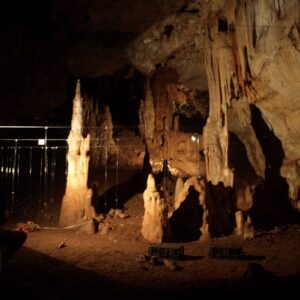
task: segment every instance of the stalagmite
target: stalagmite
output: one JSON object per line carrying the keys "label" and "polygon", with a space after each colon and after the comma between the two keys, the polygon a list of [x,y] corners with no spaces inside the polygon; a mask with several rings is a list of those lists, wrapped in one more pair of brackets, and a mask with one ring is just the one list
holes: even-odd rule
{"label": "stalagmite", "polygon": [[250,218],[249,212],[253,205],[253,195],[255,191],[255,185],[249,183],[245,181],[242,181],[235,185],[236,193],[236,206],[237,210],[235,214],[236,224],[236,229],[235,231],[237,235],[242,236],[245,240],[254,238],[255,232],[254,228],[252,225],[251,216]]}
{"label": "stalagmite", "polygon": [[115,156],[116,151],[116,147],[115,142],[113,138],[113,126],[112,119],[109,107],[105,106],[100,108],[97,103],[94,104],[92,99],[85,99],[84,106],[83,115],[83,119],[86,130],[91,136],[90,159],[90,166],[93,168],[102,167],[106,164],[107,160]]}
{"label": "stalagmite", "polygon": [[252,223],[250,215],[248,215],[246,220],[244,224],[244,231],[243,236],[244,240],[250,240],[255,238],[255,231],[253,226]]}
{"label": "stalagmite", "polygon": [[243,236],[244,230],[244,225],[243,212],[241,210],[237,210],[239,211],[236,211],[235,215],[236,225],[236,234],[240,236]]}
{"label": "stalagmite", "polygon": [[90,137],[89,133],[85,139],[82,135],[82,108],[83,102],[80,89],[80,83],[78,79],[76,89],[76,93],[73,102],[73,112],[71,124],[71,129],[67,140],[69,148],[67,156],[68,166],[68,171],[65,194],[63,198],[59,221],[59,225],[62,227],[79,224],[85,221],[90,220],[95,216],[95,211],[91,203],[92,191],[88,189],[87,185],[89,165],[89,157]]}
{"label": "stalagmite", "polygon": [[152,93],[149,81],[148,79],[145,89],[145,100],[141,101],[141,105],[139,111],[139,128],[141,136],[144,137],[147,142],[148,143],[152,142],[154,137],[155,123],[155,115],[153,99]]}
{"label": "stalagmite", "polygon": [[291,201],[291,203],[296,209],[300,209],[300,199],[298,199],[299,195],[300,179],[300,160],[297,161],[285,162],[281,165],[280,174],[286,179],[289,186],[289,197]]}
{"label": "stalagmite", "polygon": [[143,221],[142,228],[141,232],[143,237],[150,242],[159,244],[166,241],[170,241],[171,237],[169,222],[167,216],[167,205],[164,199],[160,198],[160,195],[156,188],[155,180],[152,174],[148,174],[147,187],[143,194],[144,202],[144,209],[145,209]]}

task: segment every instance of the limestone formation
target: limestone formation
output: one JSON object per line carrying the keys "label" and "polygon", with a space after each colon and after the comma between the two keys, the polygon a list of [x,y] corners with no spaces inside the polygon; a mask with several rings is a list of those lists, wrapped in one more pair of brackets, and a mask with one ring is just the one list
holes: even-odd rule
{"label": "limestone formation", "polygon": [[[184,107],[187,107],[188,103],[195,103],[196,99],[191,100],[191,96],[188,89],[178,83],[178,75],[171,70],[166,68],[153,73],[151,77],[147,82],[145,87],[146,97],[141,103],[139,111],[139,121],[140,119],[139,129],[141,134],[144,138],[148,149],[150,160],[150,164],[154,173],[162,172],[164,162],[167,161],[167,166],[172,175],[179,176],[203,176],[206,174],[204,161],[201,151],[203,150],[202,139],[202,135],[193,129],[186,128],[189,131],[194,131],[194,133],[184,131],[180,129],[180,125],[179,113],[184,111]],[[200,115],[200,111],[196,112]]]}
{"label": "limestone formation", "polygon": [[249,212],[253,205],[253,195],[255,191],[255,184],[251,184],[244,180],[235,185],[236,203],[236,207],[237,211],[235,213],[236,225],[236,229],[235,231],[237,235],[241,236],[245,239],[250,239],[254,238],[255,233],[254,229]]}
{"label": "limestone formation", "polygon": [[289,197],[291,200],[291,202],[296,209],[299,209],[299,205],[300,201],[299,197],[300,177],[300,160],[296,161],[292,161],[284,162],[283,163],[280,170],[281,175],[286,178],[287,182],[289,186]]}
{"label": "limestone formation", "polygon": [[210,35],[213,42],[208,41],[206,59],[206,65],[210,95],[210,104],[209,115],[203,133],[203,139],[207,176],[207,180],[215,184],[223,182],[225,186],[233,186],[233,173],[228,164],[228,107],[232,98],[237,96],[237,83],[234,77],[232,78],[234,63],[232,52],[223,34],[216,33],[213,26]]}
{"label": "limestone formation", "polygon": [[203,210],[202,221],[202,225],[199,229],[202,234],[201,238],[203,239],[209,237],[209,233],[208,214],[209,214],[206,203],[206,190],[205,192],[206,186],[205,181],[196,177],[192,177],[188,178],[184,183],[183,180],[180,176],[177,180],[175,189],[174,206],[169,208],[168,218],[170,219],[174,213],[186,199],[189,193],[190,188],[193,187],[199,194],[199,204]]}
{"label": "limestone formation", "polygon": [[148,174],[147,187],[143,194],[144,204],[144,215],[141,233],[144,238],[149,241],[153,243],[159,244],[166,241],[170,241],[171,236],[170,231],[168,218],[167,213],[167,206],[165,200],[161,198],[159,193],[157,190],[155,180],[152,174]]}
{"label": "limestone formation", "polygon": [[87,187],[89,164],[89,155],[90,137],[89,133],[85,139],[82,135],[82,128],[83,124],[82,115],[82,96],[81,98],[80,83],[78,79],[75,97],[73,101],[73,112],[70,131],[67,142],[69,147],[67,156],[68,166],[68,170],[65,194],[63,198],[59,222],[59,226],[64,227],[79,224],[86,220],[90,220],[96,215],[91,203],[92,191]]}
{"label": "limestone formation", "polygon": [[153,100],[152,93],[149,81],[148,79],[145,89],[145,98],[144,102],[142,99],[139,111],[139,127],[141,136],[145,138],[145,140],[149,143],[153,141],[155,125],[155,114]]}
{"label": "limestone formation", "polygon": [[236,225],[236,234],[239,236],[243,236],[244,230],[244,223],[243,212],[241,210],[237,210],[239,211],[236,211],[235,215]]}
{"label": "limestone formation", "polygon": [[113,128],[112,119],[109,107],[105,106],[100,108],[98,104],[94,104],[92,99],[87,98],[84,103],[84,109],[83,113],[84,117],[85,131],[90,134],[91,138],[90,155],[91,160],[90,163],[92,168],[96,168],[103,167],[107,161],[112,159],[116,153],[116,147],[115,142],[113,138]]}
{"label": "limestone formation", "polygon": [[[207,89],[207,82],[205,74],[205,67],[201,59],[199,59],[199,52],[202,53],[203,45],[201,38],[203,35],[204,22],[203,21],[204,14],[194,13],[198,10],[202,11],[202,5],[199,0],[187,5],[185,12],[181,13],[177,12],[154,24],[140,35],[137,38],[130,46],[128,50],[128,56],[133,65],[146,74],[149,75],[155,70],[157,65],[163,65],[178,70],[180,81],[188,85],[193,88]],[[198,51],[194,51],[196,47]]]}

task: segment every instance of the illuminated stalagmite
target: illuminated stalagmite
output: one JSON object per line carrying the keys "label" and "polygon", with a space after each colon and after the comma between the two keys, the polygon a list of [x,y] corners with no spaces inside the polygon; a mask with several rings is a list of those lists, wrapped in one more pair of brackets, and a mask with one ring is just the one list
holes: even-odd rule
{"label": "illuminated stalagmite", "polygon": [[253,205],[253,195],[255,191],[255,186],[251,185],[246,182],[241,182],[236,188],[236,207],[237,211],[235,212],[236,224],[236,234],[243,237],[245,239],[252,239],[255,233],[254,230],[249,212]]}
{"label": "illuminated stalagmite", "polygon": [[170,230],[168,218],[167,213],[168,208],[165,199],[161,198],[159,193],[156,188],[155,180],[152,174],[148,174],[147,187],[143,194],[144,202],[144,209],[145,209],[143,221],[142,228],[141,232],[144,238],[150,242],[159,244],[166,241],[170,241]]}
{"label": "illuminated stalagmite", "polygon": [[67,156],[68,166],[68,170],[65,194],[63,198],[60,216],[59,225],[62,227],[74,225],[82,223],[84,221],[92,220],[95,215],[95,210],[91,203],[92,195],[92,191],[87,186],[89,163],[90,134],[89,133],[85,139],[82,135],[82,110],[83,100],[81,96],[80,83],[78,80],[77,84],[75,97],[73,101],[73,112],[71,124],[71,129],[67,140],[69,148]]}

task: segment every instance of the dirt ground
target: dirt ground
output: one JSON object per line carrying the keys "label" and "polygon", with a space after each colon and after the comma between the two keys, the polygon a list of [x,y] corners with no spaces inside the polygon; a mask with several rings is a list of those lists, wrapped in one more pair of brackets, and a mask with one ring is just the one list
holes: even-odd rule
{"label": "dirt ground", "polygon": [[[150,244],[142,238],[140,232],[143,210],[142,194],[137,194],[124,206],[129,218],[107,218],[107,230],[101,231],[93,235],[83,235],[73,230],[51,229],[43,229],[29,233],[25,245],[11,260],[1,276],[1,299],[147,299],[200,299],[204,296],[220,295],[241,298],[246,298],[265,293],[269,296],[278,294],[289,295],[296,294],[300,281],[300,225],[295,224],[265,232],[257,232],[257,236],[254,240],[241,242],[234,235],[207,241],[203,240],[177,244],[164,244],[160,246],[177,248],[184,245],[185,257],[178,261],[155,259],[150,259],[147,255]],[[239,244],[243,250],[242,259],[217,259],[209,257],[209,247],[215,243],[227,245]]]}

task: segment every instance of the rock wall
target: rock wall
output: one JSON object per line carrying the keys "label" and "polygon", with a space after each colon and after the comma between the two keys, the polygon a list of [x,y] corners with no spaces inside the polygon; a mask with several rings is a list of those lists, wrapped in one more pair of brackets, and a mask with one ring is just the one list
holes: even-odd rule
{"label": "rock wall", "polygon": [[299,159],[299,118],[300,108],[298,79],[300,74],[297,65],[300,57],[299,50],[299,1],[281,1],[270,0],[266,1],[245,1],[241,3],[233,0],[226,13],[228,26],[234,29],[230,33],[235,54],[239,67],[238,78],[248,102],[256,105],[261,112],[264,119],[270,128],[281,142],[284,154],[284,170],[280,173],[286,177],[290,187],[290,196],[294,201],[298,196],[294,192],[297,187],[290,179],[289,172],[285,171],[289,167],[293,169],[295,164]]}

